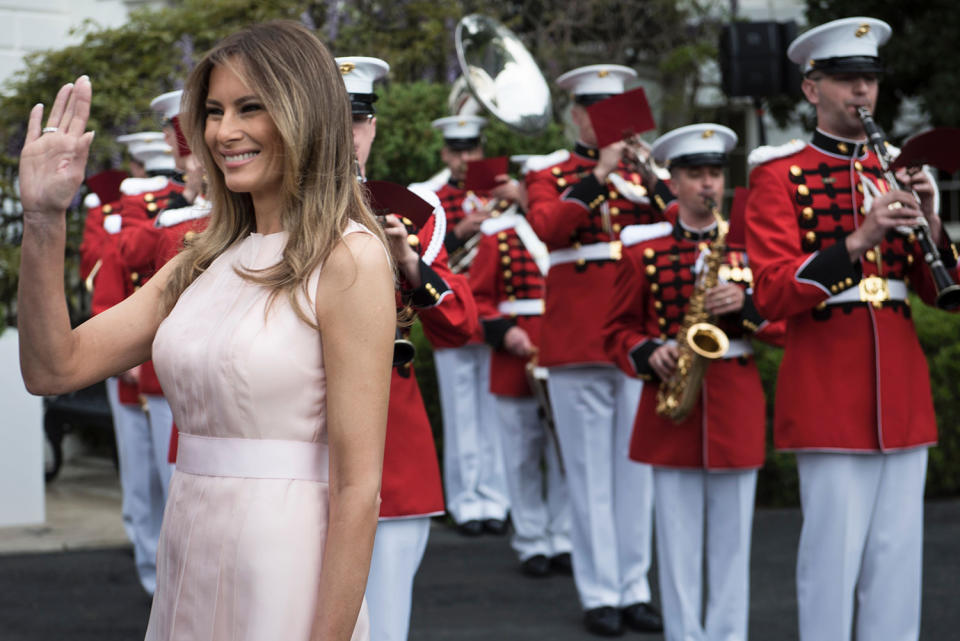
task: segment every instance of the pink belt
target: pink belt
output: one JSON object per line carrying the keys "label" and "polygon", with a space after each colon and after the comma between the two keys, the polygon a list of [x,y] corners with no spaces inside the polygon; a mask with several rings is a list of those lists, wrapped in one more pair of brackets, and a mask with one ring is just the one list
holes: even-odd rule
{"label": "pink belt", "polygon": [[209,476],[266,479],[284,479],[328,482],[328,446],[323,443],[301,441],[246,438],[229,438],[192,435],[181,432],[179,436],[176,469],[181,472],[198,475]]}

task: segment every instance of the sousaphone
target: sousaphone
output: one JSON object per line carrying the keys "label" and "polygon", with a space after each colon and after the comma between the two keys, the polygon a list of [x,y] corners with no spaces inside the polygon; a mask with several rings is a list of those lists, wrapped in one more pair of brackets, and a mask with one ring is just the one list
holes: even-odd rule
{"label": "sousaphone", "polygon": [[485,110],[512,129],[522,134],[533,135],[542,132],[552,121],[551,97],[547,83],[531,55],[512,31],[497,21],[479,14],[470,14],[459,21],[455,33],[455,46],[463,80],[455,83],[449,102],[453,116],[471,112],[469,96],[475,98]]}

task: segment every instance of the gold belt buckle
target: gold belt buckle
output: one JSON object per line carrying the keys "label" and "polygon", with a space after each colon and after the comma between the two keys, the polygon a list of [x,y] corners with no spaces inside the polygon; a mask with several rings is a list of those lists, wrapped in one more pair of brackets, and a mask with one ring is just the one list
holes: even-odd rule
{"label": "gold belt buckle", "polygon": [[609,243],[610,255],[610,259],[614,261],[618,261],[622,259],[622,242],[618,240]]}
{"label": "gold belt buckle", "polygon": [[882,303],[890,299],[888,283],[886,279],[873,275],[861,279],[859,283],[860,301],[869,303],[878,308],[882,306]]}

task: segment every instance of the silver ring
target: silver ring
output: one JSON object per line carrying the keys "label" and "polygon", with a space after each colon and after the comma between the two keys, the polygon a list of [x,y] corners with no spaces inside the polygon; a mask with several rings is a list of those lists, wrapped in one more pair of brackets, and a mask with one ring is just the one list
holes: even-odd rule
{"label": "silver ring", "polygon": [[58,127],[51,127],[47,126],[49,127],[44,127],[42,130],[42,134],[51,133],[55,133],[58,131]]}

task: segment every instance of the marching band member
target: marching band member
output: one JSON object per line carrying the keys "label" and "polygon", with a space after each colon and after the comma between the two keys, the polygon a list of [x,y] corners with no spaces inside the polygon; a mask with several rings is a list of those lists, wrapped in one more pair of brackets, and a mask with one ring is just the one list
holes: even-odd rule
{"label": "marching band member", "polygon": [[928,303],[933,300],[933,284],[915,236],[895,231],[925,217],[947,267],[956,274],[956,246],[951,248],[936,210],[937,190],[924,171],[912,176],[900,172],[901,184],[920,196],[886,185],[875,154],[869,150],[857,107],[875,108],[883,66],[877,50],[891,35],[890,25],[872,18],[857,17],[838,20],[811,29],[791,43],[787,54],[804,72],[801,89],[816,111],[818,125],[811,142],[756,149],[751,155],[747,242],[755,276],[755,305],[769,319],[787,319],[786,343],[776,401],[775,442],[778,449],[796,451],[803,519],[797,565],[800,640],[918,639],[920,618],[924,488],[928,448],[938,440],[928,370],[911,318],[908,284]]}
{"label": "marching band member", "polygon": [[507,212],[483,221],[480,227],[482,235],[469,277],[479,311],[486,341],[493,349],[490,368],[489,388],[495,399],[514,532],[510,543],[520,559],[522,573],[534,577],[548,576],[551,570],[571,574],[570,507],[554,432],[550,433],[537,414],[540,407],[531,387],[529,368],[535,366],[543,313],[544,277],[547,270],[547,251],[521,213]]}
{"label": "marching band member", "polygon": [[[444,429],[444,477],[448,511],[462,534],[475,537],[485,531],[495,534],[505,534],[509,500],[494,402],[488,386],[491,353],[478,326],[477,331],[466,346],[436,344],[434,353]],[[479,232],[479,225],[487,218],[498,201],[487,193],[476,193],[464,187],[468,161],[483,159],[482,128],[486,122],[483,117],[462,115],[436,119],[430,124],[442,132],[444,142],[441,155],[450,172],[450,180],[436,192],[447,218],[446,249],[448,253],[463,249],[465,243]]]}
{"label": "marching band member", "polygon": [[[366,591],[370,617],[371,639],[375,641],[405,641],[409,628],[413,582],[427,544],[431,517],[444,512],[443,494],[434,440],[412,362],[394,366],[391,377],[381,494],[381,508]],[[416,190],[417,194],[435,206],[431,221],[419,230],[409,229],[399,217],[389,214],[383,222],[394,261],[400,272],[401,292],[397,303],[411,305],[419,317],[427,337],[432,341],[462,344],[476,331],[476,308],[465,279],[449,272],[443,243],[446,218],[436,196],[428,190]],[[360,175],[366,177],[366,164],[376,133],[374,82],[386,75],[390,67],[381,59],[365,57],[341,57],[336,59],[351,101],[355,147]]]}
{"label": "marching band member", "polygon": [[649,466],[631,462],[626,454],[643,383],[618,371],[604,350],[602,328],[605,313],[615,300],[614,278],[620,254],[619,233],[625,225],[654,222],[660,218],[643,191],[640,176],[622,162],[626,143],[616,142],[600,150],[585,106],[624,91],[624,81],[637,75],[632,69],[615,65],[595,65],[572,70],[558,78],[558,85],[573,93],[572,117],[580,136],[575,148],[526,161],[531,172],[526,175],[530,225],[550,251],[539,363],[549,369],[549,387],[572,509],[573,572],[589,631],[602,635],[620,634],[624,621],[629,627],[645,631],[661,630],[661,615],[649,604],[651,596],[648,578],[652,532],[652,478]]}
{"label": "marching band member", "polygon": [[[669,216],[676,221],[626,227],[621,234],[624,248],[616,279],[617,302],[609,314],[605,330],[607,351],[625,373],[649,381],[644,387],[630,445],[630,458],[653,466],[657,563],[667,641],[743,641],[747,640],[750,544],[757,469],[763,465],[765,450],[765,401],[758,372],[751,355],[750,334],[774,332],[758,315],[750,300],[750,270],[745,252],[734,249],[725,229],[718,239],[718,223],[712,209],[722,199],[724,187],[723,166],[738,137],[732,130],[716,124],[697,124],[675,129],[653,143],[653,159],[670,169],[670,188],[676,197]],[[683,380],[680,387],[703,385],[689,414],[679,422],[658,414],[658,394],[676,373],[679,353],[686,339],[677,332],[693,322],[712,322],[730,338],[729,347],[719,360],[709,361],[704,378]],[[705,616],[700,612],[703,599],[704,547],[706,551],[707,602]],[[701,315],[691,312],[688,304],[695,295],[703,304]]]}

